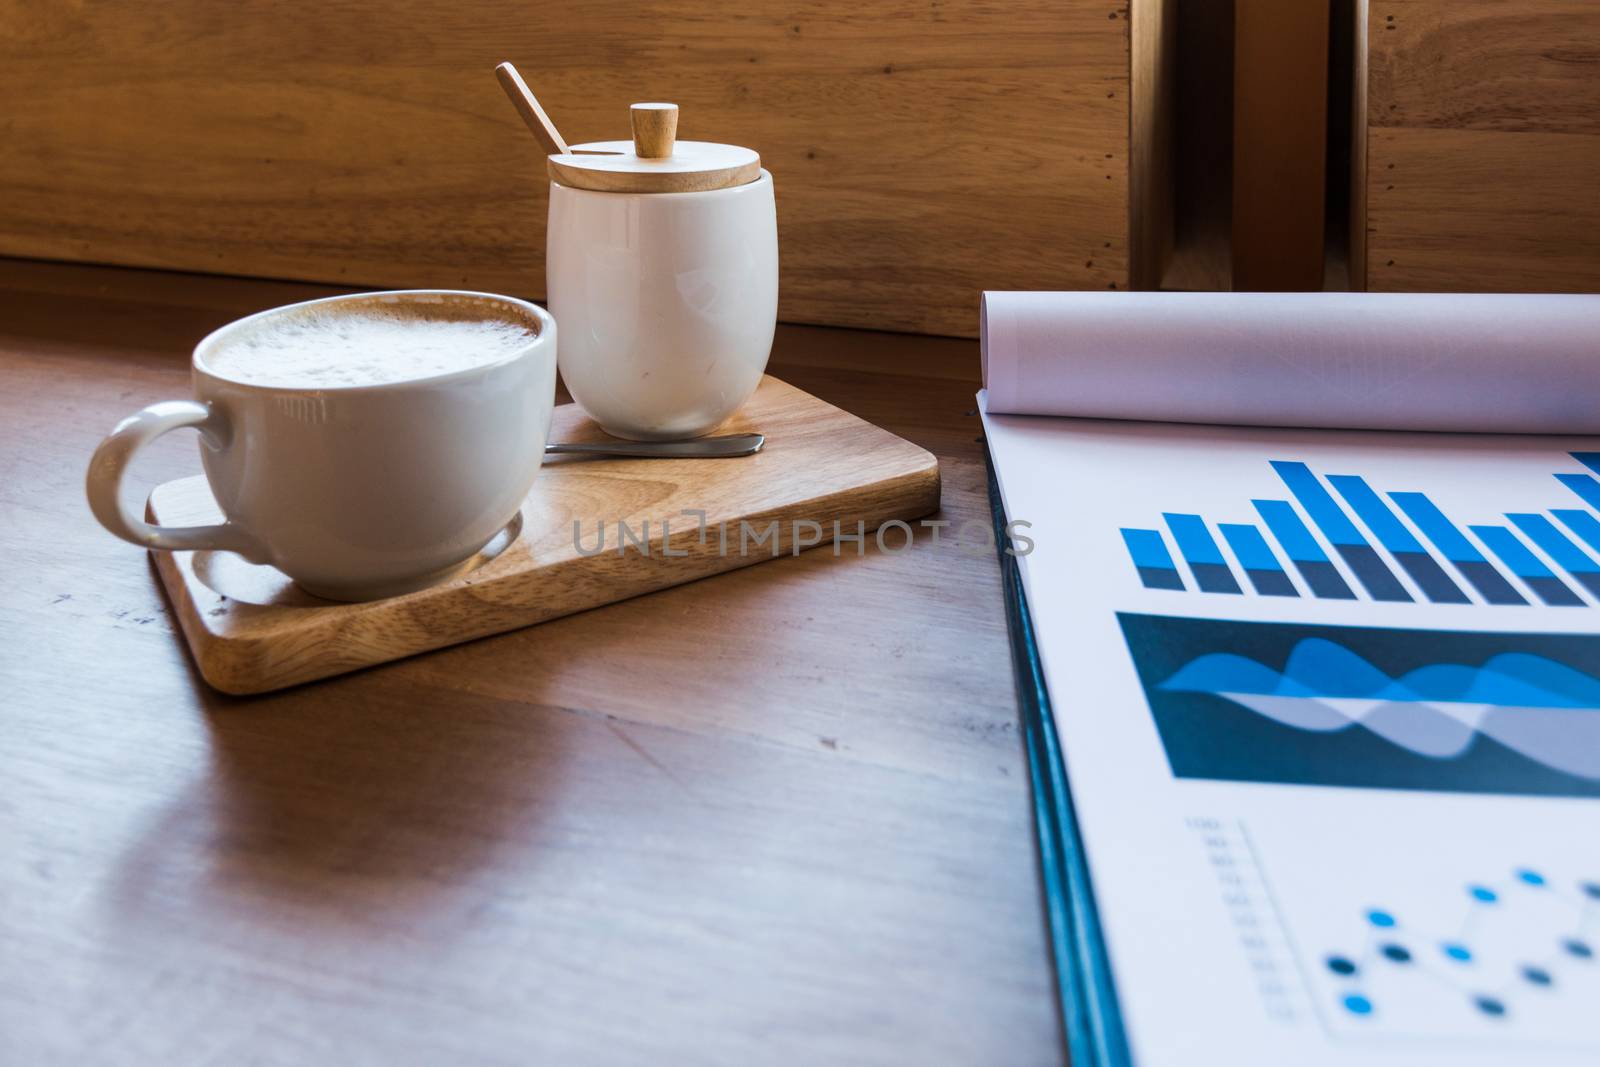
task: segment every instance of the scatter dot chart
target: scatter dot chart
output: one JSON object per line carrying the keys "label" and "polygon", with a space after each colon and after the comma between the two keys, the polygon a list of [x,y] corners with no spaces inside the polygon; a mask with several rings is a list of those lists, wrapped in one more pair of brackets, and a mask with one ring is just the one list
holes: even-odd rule
{"label": "scatter dot chart", "polygon": [[1600,961],[1595,961],[1594,942],[1600,933],[1600,897],[1595,879],[1558,878],[1536,866],[1516,866],[1496,878],[1462,884],[1455,910],[1410,914],[1381,901],[1357,910],[1350,916],[1356,932],[1347,945],[1333,946],[1323,955],[1321,970],[1331,991],[1326,1002],[1339,1019],[1370,1029],[1410,1030],[1425,1021],[1428,1026],[1460,1024],[1466,1015],[1509,1035],[1518,1031],[1536,1038],[1549,1034],[1551,1020],[1566,1016],[1570,1031],[1593,1030],[1592,1015],[1600,1004]]}

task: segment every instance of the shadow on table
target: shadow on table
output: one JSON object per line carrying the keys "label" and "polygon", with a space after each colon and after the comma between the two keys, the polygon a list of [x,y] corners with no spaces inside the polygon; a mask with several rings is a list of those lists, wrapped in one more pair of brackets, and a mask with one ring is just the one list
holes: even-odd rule
{"label": "shadow on table", "polygon": [[264,936],[366,941],[474,924],[478,913],[541,863],[543,839],[560,813],[566,744],[559,720],[571,713],[539,704],[536,693],[514,703],[420,684],[401,665],[251,699],[228,698],[207,688],[194,671],[211,756],[208,764],[125,853],[112,905],[129,926],[162,927],[164,918],[181,917],[181,929],[166,931],[169,937],[238,940],[254,945]]}

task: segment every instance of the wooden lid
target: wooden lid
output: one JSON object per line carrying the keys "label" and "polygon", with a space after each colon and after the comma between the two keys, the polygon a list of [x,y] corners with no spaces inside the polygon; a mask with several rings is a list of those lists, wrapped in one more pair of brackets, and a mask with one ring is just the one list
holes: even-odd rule
{"label": "wooden lid", "polygon": [[598,191],[636,193],[705,191],[746,184],[759,178],[760,158],[756,152],[739,146],[675,140],[678,107],[668,103],[633,104],[630,113],[633,136],[632,141],[605,141],[572,146],[571,151],[548,156],[548,176],[565,186]]}

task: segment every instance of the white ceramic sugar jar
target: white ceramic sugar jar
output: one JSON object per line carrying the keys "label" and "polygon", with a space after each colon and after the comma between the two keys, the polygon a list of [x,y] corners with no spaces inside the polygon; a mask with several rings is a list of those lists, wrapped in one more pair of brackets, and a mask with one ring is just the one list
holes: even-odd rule
{"label": "white ceramic sugar jar", "polygon": [[560,372],[573,397],[608,433],[631,440],[690,438],[711,432],[749,398],[759,384],[771,350],[777,311],[778,257],[773,181],[754,151],[729,145],[675,141],[677,107],[669,104],[636,104],[632,110],[634,140],[590,143],[548,158],[551,181],[547,254],[548,302],[561,331]]}

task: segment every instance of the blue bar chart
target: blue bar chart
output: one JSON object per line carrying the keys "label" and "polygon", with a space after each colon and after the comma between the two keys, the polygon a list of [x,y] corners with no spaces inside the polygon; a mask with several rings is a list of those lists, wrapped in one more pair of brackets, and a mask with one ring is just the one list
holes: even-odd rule
{"label": "blue bar chart", "polygon": [[1233,551],[1252,586],[1260,595],[1297,597],[1298,591],[1279,563],[1271,548],[1257,527],[1246,524],[1221,524],[1219,528]]}
{"label": "blue bar chart", "polygon": [[1552,606],[1581,606],[1584,602],[1507,527],[1490,525],[1474,525],[1469,528],[1511,569],[1512,573],[1528,585],[1543,602]]}
{"label": "blue bar chart", "polygon": [[1382,559],[1306,464],[1297,462],[1273,461],[1272,466],[1303,508],[1375,601],[1408,601],[1412,599]]}
{"label": "blue bar chart", "polygon": [[1551,514],[1594,551],[1600,552],[1600,520],[1591,512],[1573,509],[1552,509]]}
{"label": "blue bar chart", "polygon": [[1426,493],[1407,489],[1383,492],[1361,475],[1319,473],[1295,459],[1269,461],[1287,495],[1249,501],[1261,523],[1211,522],[1196,512],[1162,512],[1162,528],[1121,528],[1121,534],[1141,583],[1147,589],[1239,595],[1250,589],[1258,596],[1338,600],[1465,605],[1587,607],[1600,602],[1600,461],[1600,452],[1573,452],[1572,457],[1593,473],[1552,472],[1557,483],[1587,507],[1555,506],[1546,511],[1506,511],[1489,522],[1458,523],[1445,514]]}
{"label": "blue bar chart", "polygon": [[1449,576],[1441,565],[1389,508],[1365,480],[1357,476],[1335,475],[1327,479],[1424,593],[1430,601],[1444,603],[1469,603],[1470,599]]}
{"label": "blue bar chart", "polygon": [[1355,595],[1291,505],[1283,500],[1253,500],[1252,504],[1287,553],[1314,596],[1327,599],[1355,599]]}
{"label": "blue bar chart", "polygon": [[1501,573],[1443,513],[1424,494],[1415,492],[1391,493],[1391,498],[1445,557],[1490,605],[1522,605],[1528,602]]}
{"label": "blue bar chart", "polygon": [[1529,513],[1508,513],[1507,518],[1531,541],[1551,559],[1569,573],[1575,581],[1595,596],[1600,596],[1600,565],[1566,536],[1544,515]]}
{"label": "blue bar chart", "polygon": [[1197,586],[1204,592],[1240,594],[1242,590],[1201,516],[1192,514],[1165,513],[1163,517],[1195,579]]}
{"label": "blue bar chart", "polygon": [[1186,588],[1173,560],[1160,534],[1153,530],[1123,529],[1122,535],[1142,582],[1146,587],[1155,589],[1182,590]]}

